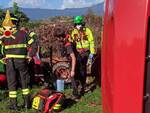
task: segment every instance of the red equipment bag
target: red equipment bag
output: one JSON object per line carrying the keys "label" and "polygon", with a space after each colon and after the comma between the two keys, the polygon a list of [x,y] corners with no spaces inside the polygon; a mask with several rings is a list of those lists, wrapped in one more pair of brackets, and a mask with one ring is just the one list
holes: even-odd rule
{"label": "red equipment bag", "polygon": [[7,83],[6,76],[5,74],[0,74],[0,87],[4,88],[5,86],[6,88],[6,81]]}
{"label": "red equipment bag", "polygon": [[52,113],[54,111],[60,111],[63,103],[64,98],[64,94],[62,93],[53,91],[49,89],[43,89],[35,95],[33,99],[32,105],[32,109],[33,108],[37,110],[42,112],[43,113]]}

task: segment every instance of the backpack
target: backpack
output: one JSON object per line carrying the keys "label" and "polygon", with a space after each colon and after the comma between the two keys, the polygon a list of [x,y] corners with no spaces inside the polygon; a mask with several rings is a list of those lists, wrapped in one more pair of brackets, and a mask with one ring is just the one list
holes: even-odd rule
{"label": "backpack", "polygon": [[40,91],[34,96],[32,104],[32,108],[36,110],[41,111],[43,113],[52,113],[54,111],[61,111],[62,105],[64,100],[64,96],[65,97],[63,93],[59,92],[56,92],[49,89],[43,89]]}

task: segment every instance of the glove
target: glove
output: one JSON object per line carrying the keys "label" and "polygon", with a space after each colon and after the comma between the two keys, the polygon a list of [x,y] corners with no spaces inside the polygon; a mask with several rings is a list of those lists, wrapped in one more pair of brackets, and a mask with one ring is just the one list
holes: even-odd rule
{"label": "glove", "polygon": [[91,59],[92,60],[94,56],[95,55],[91,54],[89,55],[89,59]]}
{"label": "glove", "polygon": [[91,65],[92,64],[94,55],[92,54],[90,54],[88,58],[87,65]]}
{"label": "glove", "polygon": [[40,59],[39,53],[37,51],[36,55],[37,59]]}
{"label": "glove", "polygon": [[5,58],[0,59],[0,61],[2,64],[6,64],[8,59],[9,58],[3,57]]}

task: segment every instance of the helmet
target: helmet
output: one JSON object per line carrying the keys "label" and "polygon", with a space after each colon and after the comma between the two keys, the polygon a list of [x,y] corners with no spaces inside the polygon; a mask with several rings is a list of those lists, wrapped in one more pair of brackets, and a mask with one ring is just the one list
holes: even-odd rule
{"label": "helmet", "polygon": [[2,26],[12,26],[10,27],[14,26],[17,26],[19,21],[18,22],[18,18],[16,16],[9,12],[9,10],[7,10],[6,13],[3,14],[3,17],[0,17],[4,19],[2,23]]}
{"label": "helmet", "polygon": [[82,24],[83,22],[83,17],[81,16],[76,16],[74,19],[74,24]]}

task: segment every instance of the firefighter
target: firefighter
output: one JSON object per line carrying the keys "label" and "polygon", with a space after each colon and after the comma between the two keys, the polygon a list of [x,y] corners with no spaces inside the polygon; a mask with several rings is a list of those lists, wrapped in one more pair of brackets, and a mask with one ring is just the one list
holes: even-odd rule
{"label": "firefighter", "polygon": [[79,78],[81,81],[82,86],[81,91],[81,95],[85,94],[84,93],[84,89],[86,85],[86,80],[87,72],[86,68],[89,62],[91,66],[91,62],[88,61],[92,61],[95,53],[95,47],[93,34],[91,30],[87,27],[86,28],[85,23],[82,16],[76,16],[74,19],[74,29],[72,31],[71,35],[72,37],[70,39],[71,42],[75,43],[76,52],[77,58],[77,70],[79,77]]}
{"label": "firefighter", "polygon": [[32,40],[33,38],[34,40],[34,44],[35,42],[36,46],[33,46],[37,48],[38,49],[34,49],[33,48],[33,47],[27,49],[29,50],[27,51],[31,51],[32,49],[35,50],[38,50],[34,52],[36,52],[36,56],[33,56],[33,57],[29,63],[28,67],[29,66],[30,79],[31,83],[30,81],[30,86],[32,89],[32,85],[35,84],[35,76],[34,76],[36,71],[35,67],[37,67],[36,63],[36,59],[38,59],[38,61],[40,61],[39,50],[39,45],[37,37],[37,34],[35,32],[31,31],[28,30],[30,29],[23,27],[19,30],[26,32]]}
{"label": "firefighter", "polygon": [[37,34],[33,31],[29,31],[29,29],[24,27],[23,27],[19,30],[26,32],[29,36],[30,38],[34,39],[36,44],[38,44]]}
{"label": "firefighter", "polygon": [[[11,17],[9,10],[7,10],[5,18],[2,24],[3,28],[2,33],[3,31],[3,35],[0,38],[0,43],[4,45],[5,57],[2,59],[6,61],[6,70],[7,80],[9,92],[10,104],[8,107],[10,109],[14,110],[18,110],[17,101],[17,78],[20,78],[21,80],[22,92],[24,99],[24,106],[22,107],[29,108],[30,108],[30,97],[29,80],[29,76],[27,62],[27,58],[29,61],[34,54],[35,54],[34,51],[36,50],[30,51],[32,52],[27,53],[27,48],[33,46],[35,46],[34,41],[34,39],[30,38],[29,38],[28,34],[24,32],[19,30],[19,22],[18,18],[13,15]],[[19,72],[19,75],[16,73]]]}
{"label": "firefighter", "polygon": [[[34,39],[34,43],[37,45],[35,47],[37,48],[38,47],[39,48],[39,45],[37,35],[34,31],[29,31],[29,29],[24,27],[23,27],[19,30],[26,32],[32,40],[33,39]],[[32,49],[35,50],[37,49],[33,49],[33,47],[32,46]],[[37,52],[39,51],[35,51]],[[39,49],[38,49],[38,50],[39,50]]]}
{"label": "firefighter", "polygon": [[54,36],[58,38],[56,39],[61,42],[62,42],[63,45],[62,45],[60,49],[61,55],[63,57],[67,57],[68,59],[68,61],[69,59],[71,63],[71,67],[69,79],[71,79],[71,82],[73,90],[72,95],[72,99],[76,100],[77,102],[80,97],[78,93],[77,82],[76,84],[75,77],[75,72],[76,62],[76,58],[72,48],[72,46],[70,42],[68,40],[70,37],[70,35],[65,33],[65,31],[61,28],[56,28],[54,31]]}

